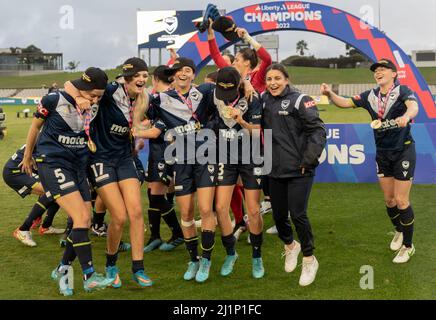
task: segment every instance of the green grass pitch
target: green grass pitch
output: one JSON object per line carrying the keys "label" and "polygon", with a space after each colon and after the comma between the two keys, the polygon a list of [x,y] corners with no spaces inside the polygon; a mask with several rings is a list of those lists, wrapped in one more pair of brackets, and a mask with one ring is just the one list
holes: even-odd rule
{"label": "green grass pitch", "polygon": [[[243,235],[237,245],[239,257],[234,273],[228,278],[220,277],[219,271],[225,255],[218,232],[214,251],[210,279],[204,284],[183,281],[182,276],[187,267],[188,255],[183,245],[173,252],[167,253],[156,251],[146,254],[144,260],[146,272],[155,282],[152,288],[140,289],[131,279],[129,252],[120,254],[119,263],[123,285],[122,289],[109,289],[89,294],[83,292],[78,261],[73,264],[75,271],[75,294],[72,299],[248,299],[435,299],[436,246],[435,221],[436,205],[436,186],[417,185],[413,187],[411,197],[416,215],[415,238],[416,254],[407,265],[393,265],[392,260],[394,253],[389,250],[392,228],[385,212],[382,194],[377,184],[316,184],[313,189],[308,212],[313,226],[316,247],[315,254],[320,263],[317,279],[310,287],[300,288],[298,282],[301,265],[291,275],[284,272],[284,260],[281,256],[283,245],[276,235],[264,234],[263,256],[266,274],[262,280],[256,280],[251,277],[251,247],[246,241],[247,234]],[[50,273],[60,260],[62,253],[57,236],[40,236],[34,232],[34,238],[38,245],[34,248],[26,247],[12,237],[13,230],[20,225],[36,199],[33,195],[23,200],[0,180],[0,299],[65,299],[58,294],[57,284],[50,279]],[[16,111],[23,107],[6,107],[8,132],[6,138],[0,142],[0,167],[24,142],[31,119],[16,118]],[[105,241],[101,238],[92,238],[94,260],[97,271],[103,272],[105,260]],[[359,285],[362,275],[359,270],[366,264],[374,268],[374,290],[362,290]],[[341,122],[352,115],[327,106],[321,115],[328,122]],[[55,226],[64,226],[66,215],[60,211],[55,220]],[[162,221],[162,235],[165,240],[170,237],[170,231]],[[368,122],[367,116],[353,114],[355,122]],[[265,219],[265,229],[273,224],[271,214],[266,214]],[[146,190],[143,186],[144,213],[147,208]],[[125,232],[123,239],[128,241],[128,236]],[[149,235],[148,231],[145,235],[147,241]]]}

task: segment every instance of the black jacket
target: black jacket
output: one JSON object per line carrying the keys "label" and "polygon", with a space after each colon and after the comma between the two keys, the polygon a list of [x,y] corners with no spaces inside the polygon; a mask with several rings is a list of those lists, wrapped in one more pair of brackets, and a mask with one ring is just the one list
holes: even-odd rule
{"label": "black jacket", "polygon": [[[262,97],[263,114],[262,118],[264,130],[272,128],[272,170],[269,176],[273,178],[286,178],[302,176],[300,168],[304,167],[306,172],[304,176],[313,176],[315,173],[315,169],[319,164],[318,160],[326,144],[326,132],[324,124],[320,117],[314,100],[309,96],[302,94],[298,91],[288,86],[281,95],[274,97],[267,90]],[[268,149],[267,142],[265,139],[265,153]]]}

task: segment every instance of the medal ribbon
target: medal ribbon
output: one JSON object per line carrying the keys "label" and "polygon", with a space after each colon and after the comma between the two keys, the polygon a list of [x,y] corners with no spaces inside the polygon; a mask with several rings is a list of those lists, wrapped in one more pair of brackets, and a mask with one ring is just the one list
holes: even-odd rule
{"label": "medal ribbon", "polygon": [[[75,106],[80,118],[83,120],[84,120],[84,131],[88,138],[88,141],[92,141],[90,135],[90,127],[91,117],[91,113],[89,110],[82,112],[76,103],[76,106]],[[83,116],[83,115],[85,115],[84,119]]]}
{"label": "medal ribbon", "polygon": [[190,111],[192,115],[192,116],[195,120],[196,121],[200,123],[200,122],[197,116],[193,110],[192,101],[189,96],[186,99],[180,92],[176,90],[177,93],[179,97],[182,101],[188,108]]}
{"label": "medal ribbon", "polygon": [[129,95],[128,96],[128,91],[126,86],[124,84],[123,87],[128,101],[129,103],[129,117],[128,121],[130,130],[132,127],[134,106],[133,107],[133,103]]}
{"label": "medal ribbon", "polygon": [[389,97],[391,93],[395,87],[395,84],[393,84],[391,88],[389,90],[385,98],[385,101],[383,102],[381,94],[381,90],[379,91],[378,96],[378,114],[379,120],[382,120],[383,117],[386,109],[387,104],[389,100]]}

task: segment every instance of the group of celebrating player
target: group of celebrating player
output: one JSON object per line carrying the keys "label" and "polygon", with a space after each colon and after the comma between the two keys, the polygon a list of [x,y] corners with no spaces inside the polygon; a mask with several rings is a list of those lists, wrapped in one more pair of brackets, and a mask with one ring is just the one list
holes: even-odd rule
{"label": "group of celebrating player", "polygon": [[[153,282],[144,272],[144,253],[158,248],[169,251],[184,242],[190,258],[184,279],[205,282],[209,276],[217,225],[220,229],[221,240],[227,254],[220,271],[222,276],[230,276],[238,259],[235,234],[229,213],[233,201],[243,193],[246,212],[246,224],[252,249],[252,276],[257,279],[264,277],[265,271],[262,258],[263,222],[260,208],[261,190],[270,198],[273,215],[279,237],[284,242],[285,272],[295,271],[300,251],[303,255],[300,285],[307,286],[315,280],[319,264],[313,253],[314,245],[312,229],[307,214],[308,201],[320,155],[326,144],[326,131],[313,99],[291,86],[288,71],[280,64],[273,64],[267,51],[241,27],[234,32],[254,49],[242,49],[235,57],[221,56],[216,44],[213,30],[209,27],[208,36],[211,55],[219,69],[212,83],[193,85],[197,67],[189,57],[177,57],[167,66],[158,66],[153,73],[153,92],[147,93],[146,88],[149,72],[147,64],[140,58],[130,58],[122,65],[122,77],[111,83],[103,70],[93,67],[86,69],[81,78],[65,83],[65,91],[51,93],[42,98],[28,133],[26,145],[15,154],[5,166],[3,176],[7,184],[23,197],[32,192],[40,197],[24,224],[13,233],[15,237],[29,246],[34,246],[30,231],[33,222],[47,209],[47,217],[40,229],[40,234],[61,232],[50,225],[59,206],[69,215],[72,225],[66,232],[65,250],[59,264],[52,272],[52,278],[58,282],[61,294],[70,296],[74,292],[65,280],[72,271],[71,265],[77,256],[83,272],[84,290],[90,291],[111,286],[119,289],[122,284],[117,262],[124,226],[128,218],[132,261],[132,279],[141,287],[151,286]],[[398,252],[393,261],[397,263],[407,262],[415,251],[412,241],[414,217],[409,198],[415,164],[414,142],[410,134],[410,121],[418,112],[415,95],[406,87],[398,83],[396,66],[390,60],[383,59],[371,67],[378,87],[351,99],[338,96],[324,83],[320,91],[341,107],[363,107],[370,113],[376,141],[378,172],[389,216],[397,230],[390,248]],[[89,235],[92,193],[95,189],[97,196],[92,231],[107,233],[106,275],[98,274],[94,269]],[[247,156],[243,151],[247,143],[252,148],[256,137],[266,142],[262,152],[270,152],[271,169],[266,173],[254,154]],[[148,183],[150,239],[145,245],[143,212],[140,189],[145,179]],[[150,148],[148,167],[146,175],[136,155],[144,143],[142,139],[148,139]],[[161,240],[159,228],[162,217],[173,232],[168,243]],[[196,204],[201,217],[201,233],[198,237],[194,216]],[[103,220],[106,207],[111,215],[106,231]],[[180,225],[173,206],[174,191],[180,214]],[[295,241],[290,221],[294,224],[300,242]]]}

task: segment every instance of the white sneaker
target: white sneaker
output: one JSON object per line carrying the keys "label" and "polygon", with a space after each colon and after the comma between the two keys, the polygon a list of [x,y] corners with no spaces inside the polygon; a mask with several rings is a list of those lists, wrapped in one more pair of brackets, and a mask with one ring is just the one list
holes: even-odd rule
{"label": "white sneaker", "polygon": [[303,263],[302,272],[299,281],[299,285],[302,286],[307,286],[311,284],[315,279],[319,265],[319,264],[315,256],[312,256],[312,260],[310,257],[303,257]]}
{"label": "white sneaker", "polygon": [[284,246],[285,250],[282,255],[282,257],[285,257],[285,270],[288,274],[289,273],[293,272],[297,266],[298,258],[298,256],[301,251],[301,247],[300,243],[294,240],[294,246],[291,250],[286,245]]}
{"label": "white sneaker", "polygon": [[240,227],[234,232],[234,236],[236,240],[237,241],[238,241],[240,236],[242,236],[240,235],[246,231],[246,227]]}
{"label": "white sneaker", "polygon": [[401,249],[403,241],[403,234],[404,233],[395,231],[395,234],[390,244],[390,249],[393,251],[397,251]]}
{"label": "white sneaker", "polygon": [[32,235],[30,231],[22,231],[17,228],[13,233],[13,236],[18,240],[24,244],[31,247],[35,247],[37,245],[35,241],[32,239]]}
{"label": "white sneaker", "polygon": [[65,229],[59,229],[52,226],[51,226],[47,228],[43,228],[42,225],[39,228],[39,234],[44,235],[56,235],[63,234],[65,231]]}
{"label": "white sneaker", "polygon": [[404,263],[408,262],[410,259],[415,253],[415,248],[412,243],[412,247],[408,248],[407,247],[403,245],[396,256],[393,260],[393,263],[398,263],[396,264]]}
{"label": "white sneaker", "polygon": [[266,233],[269,234],[278,234],[278,231],[276,225],[273,226],[266,230]]}
{"label": "white sneaker", "polygon": [[260,214],[263,215],[271,211],[272,210],[271,203],[270,201],[262,201],[261,203],[260,210]]}

